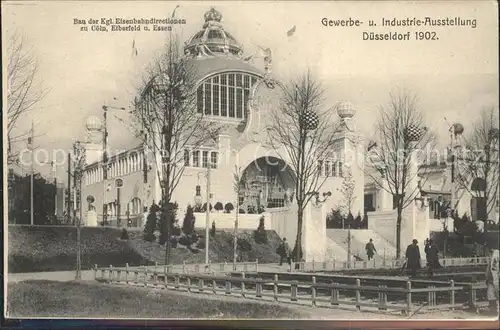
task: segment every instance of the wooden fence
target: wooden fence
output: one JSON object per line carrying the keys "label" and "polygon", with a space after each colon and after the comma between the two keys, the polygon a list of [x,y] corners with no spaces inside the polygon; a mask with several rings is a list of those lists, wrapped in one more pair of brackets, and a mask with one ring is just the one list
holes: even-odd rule
{"label": "wooden fence", "polygon": [[[316,283],[316,279],[313,275],[311,282],[279,280],[278,275],[274,275],[274,279],[248,278],[242,272],[240,277],[228,277],[205,274],[192,274],[170,273],[165,266],[163,272],[146,269],[124,269],[111,267],[105,268],[95,268],[95,279],[102,282],[115,283],[202,293],[221,294],[246,298],[252,297],[267,300],[289,302],[306,302],[316,306],[354,306],[359,312],[363,308],[384,311],[391,310],[400,312],[407,315],[427,309],[452,309],[466,307],[479,308],[482,295],[477,292],[486,289],[486,284],[478,284],[456,283],[452,280],[440,287],[412,288],[411,281],[405,282],[405,287],[397,287],[361,285],[361,279],[356,279],[355,285],[335,283]],[[467,302],[455,300],[458,291],[461,297],[467,297]],[[422,304],[422,295],[427,295],[427,302]],[[414,298],[414,294],[420,296],[418,304]],[[443,299],[442,294],[446,294],[448,299]],[[437,300],[438,294],[442,296]]]}

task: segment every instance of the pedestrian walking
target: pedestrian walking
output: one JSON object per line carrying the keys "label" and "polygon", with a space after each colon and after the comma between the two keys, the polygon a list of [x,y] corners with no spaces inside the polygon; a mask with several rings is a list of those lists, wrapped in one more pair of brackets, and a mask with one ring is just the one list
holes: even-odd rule
{"label": "pedestrian walking", "polygon": [[498,313],[499,289],[499,249],[490,249],[489,257],[490,257],[487,267],[486,271],[487,297],[489,302],[489,306],[492,312]]}
{"label": "pedestrian walking", "polygon": [[427,239],[425,243],[425,249],[427,265],[428,272],[428,276],[431,277],[434,275],[435,269],[440,268],[441,266],[439,262],[439,250],[436,243],[431,239]]}
{"label": "pedestrian walking", "polygon": [[277,253],[279,254],[280,258],[280,267],[281,265],[282,267],[284,259],[290,265],[291,265],[291,261],[290,248],[286,240],[286,238],[283,238],[283,240],[279,247],[278,246]]}
{"label": "pedestrian walking", "polygon": [[368,243],[366,244],[365,249],[367,254],[368,260],[369,262],[374,256],[375,251],[376,253],[376,249],[375,247],[372,239],[370,238]]}
{"label": "pedestrian walking", "polygon": [[418,269],[422,268],[421,267],[420,262],[421,258],[420,251],[418,245],[418,241],[415,239],[413,239],[412,244],[408,245],[407,249],[406,250],[406,267],[410,272],[411,277],[414,278],[416,277]]}

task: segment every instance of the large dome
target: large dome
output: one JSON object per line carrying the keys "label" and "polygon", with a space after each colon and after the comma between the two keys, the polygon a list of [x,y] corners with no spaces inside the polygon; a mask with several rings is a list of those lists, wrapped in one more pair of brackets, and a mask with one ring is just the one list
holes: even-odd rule
{"label": "large dome", "polygon": [[223,55],[232,56],[241,56],[243,52],[242,47],[231,34],[226,31],[221,23],[222,18],[222,14],[212,7],[204,16],[205,22],[201,30],[192,36],[186,43],[184,49],[185,55],[196,57]]}

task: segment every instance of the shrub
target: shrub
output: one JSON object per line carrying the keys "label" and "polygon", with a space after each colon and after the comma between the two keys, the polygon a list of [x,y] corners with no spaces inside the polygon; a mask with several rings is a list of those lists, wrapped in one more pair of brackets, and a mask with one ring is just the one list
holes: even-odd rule
{"label": "shrub", "polygon": [[259,205],[257,209],[257,214],[261,214],[265,212],[265,208],[261,205]]}
{"label": "shrub", "polygon": [[245,210],[242,208],[240,208],[239,211],[240,214],[245,214]]}
{"label": "shrub", "polygon": [[255,214],[255,207],[252,205],[248,205],[247,208],[247,213],[250,214]]}
{"label": "shrub", "polygon": [[362,229],[362,219],[360,213],[359,211],[355,219],[354,220],[354,228],[360,229],[361,227]]}
{"label": "shrub", "polygon": [[332,209],[330,213],[327,216],[327,228],[336,228],[338,229],[342,228],[342,224],[344,219],[339,209]]}
{"label": "shrub", "polygon": [[170,233],[171,234],[174,226],[177,222],[176,218],[177,218],[178,205],[175,201],[174,203],[171,202],[166,205],[166,207],[162,207],[162,212],[159,223],[159,229],[160,233],[159,242],[160,245],[164,245],[166,243]]}
{"label": "shrub", "polygon": [[212,222],[212,227],[210,231],[210,236],[213,237],[214,237],[216,232],[216,228],[215,221]]}
{"label": "shrub", "polygon": [[256,231],[254,231],[254,238],[257,244],[267,244],[268,242],[267,233],[265,229],[265,219],[263,215],[259,220],[259,225]]}
{"label": "shrub", "polygon": [[[202,208],[202,212],[206,212],[207,210],[207,203],[204,203]],[[210,202],[209,207],[209,212],[211,212],[213,208],[212,204]]]}
{"label": "shrub", "polygon": [[150,212],[147,218],[144,231],[144,240],[150,242],[154,241],[156,238],[154,234],[155,231],[157,226],[157,218],[156,213],[159,209],[157,205],[153,204],[150,209]]}
{"label": "shrub", "polygon": [[179,237],[178,244],[188,247],[189,246],[192,244],[190,236],[183,235]]}
{"label": "shrub", "polygon": [[183,221],[182,232],[187,235],[190,235],[194,230],[195,221],[194,210],[192,206],[188,204],[186,211],[185,216]]}
{"label": "shrub", "polygon": [[363,224],[363,228],[367,229],[368,227],[368,216],[366,212],[363,217],[363,221],[362,219]]}
{"label": "shrub", "polygon": [[229,213],[234,210],[234,206],[231,202],[227,202],[229,203],[225,204],[224,208],[227,214],[228,213]]}
{"label": "shrub", "polygon": [[206,245],[205,239],[201,239],[197,242],[196,247],[196,248],[201,250],[205,249]]}
{"label": "shrub", "polygon": [[174,226],[172,230],[172,235],[175,236],[180,236],[181,234],[181,228],[177,226]]}
{"label": "shrub", "polygon": [[222,203],[221,202],[217,202],[214,206],[214,209],[217,211],[222,211],[223,209],[224,208]]}
{"label": "shrub", "polygon": [[178,242],[177,238],[176,237],[172,237],[171,240],[171,247],[173,248],[177,248]]}
{"label": "shrub", "polygon": [[196,213],[202,213],[203,211],[202,209],[202,205],[201,204],[197,204],[197,206],[196,204],[193,211]]}
{"label": "shrub", "polygon": [[345,225],[349,228],[353,228],[354,222],[354,218],[352,214],[352,213],[349,212],[345,221]]}
{"label": "shrub", "polygon": [[120,239],[123,240],[128,240],[129,238],[129,236],[127,231],[124,227],[121,232],[121,236]]}

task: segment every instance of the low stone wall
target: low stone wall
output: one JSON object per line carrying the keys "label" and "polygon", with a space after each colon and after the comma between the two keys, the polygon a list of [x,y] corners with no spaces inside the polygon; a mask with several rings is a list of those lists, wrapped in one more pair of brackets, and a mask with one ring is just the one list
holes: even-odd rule
{"label": "low stone wall", "polygon": [[[272,229],[270,219],[263,214],[238,214],[238,229],[250,229],[257,230],[259,223],[261,217],[264,216],[265,220],[265,229]],[[212,226],[212,222],[215,221],[215,225],[217,229],[234,229],[235,222],[236,218],[236,212],[229,213],[215,212],[211,212],[209,217],[210,227]],[[195,224],[195,228],[205,228],[206,224],[206,213],[193,213],[196,218]]]}

